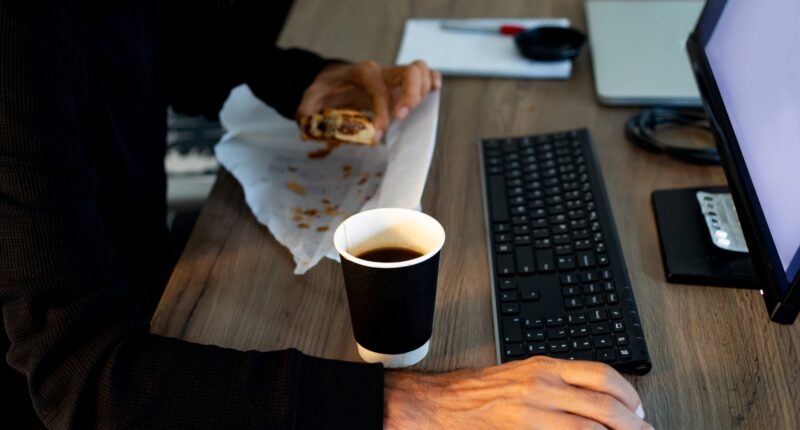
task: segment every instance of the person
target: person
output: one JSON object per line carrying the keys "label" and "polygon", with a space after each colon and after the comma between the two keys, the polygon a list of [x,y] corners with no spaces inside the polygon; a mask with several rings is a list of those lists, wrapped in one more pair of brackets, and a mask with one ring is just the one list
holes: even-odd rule
{"label": "person", "polygon": [[30,407],[38,423],[49,428],[384,428],[399,429],[442,428],[646,428],[640,398],[632,386],[610,367],[597,363],[564,361],[540,357],[492,367],[431,374],[408,371],[385,371],[378,365],[340,362],[307,356],[298,351],[246,352],[195,344],[148,333],[148,322],[175,261],[165,223],[165,180],[164,165],[166,109],[215,117],[232,86],[243,83],[284,116],[305,115],[327,106],[372,107],[377,128],[383,132],[392,118],[402,118],[430,91],[441,88],[441,76],[421,62],[395,67],[327,60],[304,50],[276,48],[274,44],[291,5],[288,1],[227,0],[0,0],[0,263],[0,300],[6,356],[2,385],[6,400],[2,402],[3,428],[22,428],[22,421],[8,421]]}

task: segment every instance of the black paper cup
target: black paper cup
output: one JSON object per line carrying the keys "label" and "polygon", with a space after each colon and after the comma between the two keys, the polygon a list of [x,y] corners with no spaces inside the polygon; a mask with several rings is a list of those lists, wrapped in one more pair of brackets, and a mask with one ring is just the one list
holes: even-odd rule
{"label": "black paper cup", "polygon": [[[334,235],[334,244],[340,256],[353,328],[359,354],[366,362],[375,363],[379,362],[388,367],[403,367],[415,364],[425,357],[429,349],[433,322],[440,252],[445,240],[444,229],[435,219],[421,212],[405,209],[385,208],[366,211],[349,217],[339,225]],[[368,251],[389,247],[399,247],[414,250],[424,255],[407,261],[393,262],[378,262],[365,260],[357,257]]]}

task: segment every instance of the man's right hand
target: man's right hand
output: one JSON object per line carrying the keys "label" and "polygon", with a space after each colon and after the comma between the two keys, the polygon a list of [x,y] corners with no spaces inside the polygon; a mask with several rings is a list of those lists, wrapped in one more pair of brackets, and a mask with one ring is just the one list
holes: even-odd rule
{"label": "man's right hand", "polygon": [[386,371],[385,376],[385,428],[389,430],[422,429],[653,429],[645,420],[640,398],[636,391],[622,376],[609,366],[595,362],[559,360],[546,357],[536,357],[481,369],[465,369],[439,374],[428,374],[410,371]]}

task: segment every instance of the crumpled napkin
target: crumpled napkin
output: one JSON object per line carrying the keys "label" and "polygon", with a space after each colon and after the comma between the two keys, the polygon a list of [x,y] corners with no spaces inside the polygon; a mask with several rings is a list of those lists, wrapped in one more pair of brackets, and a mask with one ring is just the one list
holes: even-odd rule
{"label": "crumpled napkin", "polygon": [[357,212],[378,207],[418,208],[435,146],[440,92],[432,92],[404,120],[393,122],[386,135],[384,146],[342,145],[323,158],[310,158],[309,154],[317,153],[326,146],[320,143],[301,141],[296,123],[286,119],[255,97],[245,84],[232,91],[220,114],[221,121],[227,132],[215,148],[217,159],[242,185],[246,201],[258,221],[267,227],[274,237],[292,253],[296,265],[294,273],[300,275],[312,268],[325,256],[338,260],[332,241],[333,232],[342,220]]}

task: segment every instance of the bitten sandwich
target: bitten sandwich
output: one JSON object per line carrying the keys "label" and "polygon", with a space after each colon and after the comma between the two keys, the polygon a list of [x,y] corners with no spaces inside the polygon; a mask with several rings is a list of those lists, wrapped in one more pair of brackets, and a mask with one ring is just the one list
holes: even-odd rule
{"label": "bitten sandwich", "polygon": [[349,109],[325,109],[319,113],[301,119],[301,132],[303,139],[328,142],[349,143],[356,143],[368,145],[372,145],[375,134],[375,127],[370,113]]}

